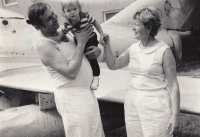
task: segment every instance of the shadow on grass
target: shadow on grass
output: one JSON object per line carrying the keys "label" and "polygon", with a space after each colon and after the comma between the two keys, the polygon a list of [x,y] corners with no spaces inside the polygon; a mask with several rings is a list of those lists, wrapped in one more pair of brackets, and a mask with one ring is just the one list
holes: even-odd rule
{"label": "shadow on grass", "polygon": [[180,76],[187,76],[196,77],[200,77],[200,61],[184,61],[177,65],[177,75]]}
{"label": "shadow on grass", "polygon": [[197,28],[192,31],[192,35],[186,38],[182,39],[182,57],[181,61],[177,63],[177,71],[179,76],[195,76],[193,77],[198,76],[199,78],[200,74],[200,27],[198,28]]}
{"label": "shadow on grass", "polygon": [[[191,114],[181,113],[180,116],[180,126],[178,131],[174,133],[174,136],[172,137],[200,137],[200,115],[195,115]],[[106,131],[105,133],[105,137],[127,137],[126,132],[125,126],[122,126],[122,127],[114,129],[110,131]]]}
{"label": "shadow on grass", "polygon": [[196,115],[190,114],[181,113],[180,118],[180,125],[179,129],[174,135],[174,137],[200,137],[200,115]]}

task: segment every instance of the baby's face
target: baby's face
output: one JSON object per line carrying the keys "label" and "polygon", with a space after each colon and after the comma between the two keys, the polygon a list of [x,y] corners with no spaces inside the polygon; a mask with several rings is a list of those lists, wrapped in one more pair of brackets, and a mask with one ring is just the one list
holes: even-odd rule
{"label": "baby's face", "polygon": [[65,12],[64,13],[67,18],[73,21],[78,21],[80,19],[79,16],[80,9],[79,9],[78,5],[74,4],[76,3],[71,3],[70,5],[66,6],[64,10]]}

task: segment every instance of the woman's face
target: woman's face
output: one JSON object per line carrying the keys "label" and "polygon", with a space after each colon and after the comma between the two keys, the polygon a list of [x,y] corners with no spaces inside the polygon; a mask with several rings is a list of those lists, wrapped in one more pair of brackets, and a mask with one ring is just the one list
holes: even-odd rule
{"label": "woman's face", "polygon": [[139,19],[135,19],[133,22],[133,25],[132,30],[134,31],[134,35],[135,39],[142,40],[147,37],[149,36],[148,31],[144,26],[143,22]]}

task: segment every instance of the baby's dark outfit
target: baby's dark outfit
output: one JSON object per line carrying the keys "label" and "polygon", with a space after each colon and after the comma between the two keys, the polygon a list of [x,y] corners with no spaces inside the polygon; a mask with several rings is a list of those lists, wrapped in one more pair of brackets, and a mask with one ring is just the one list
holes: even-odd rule
{"label": "baby's dark outfit", "polygon": [[[80,30],[84,28],[89,24],[93,24],[95,23],[95,19],[89,14],[85,12],[81,12],[79,13],[80,17],[80,21],[73,25],[72,24],[70,19],[67,20],[64,24],[64,29],[62,30],[66,35],[70,30],[73,33]],[[93,71],[93,76],[99,76],[100,74],[100,70],[99,65],[97,59],[88,59],[90,63],[91,67]],[[90,38],[86,44],[85,48],[84,53],[88,51],[86,49],[91,46],[95,46],[97,47],[99,42],[98,42],[96,33],[94,32],[92,33],[96,34],[91,38]],[[77,45],[77,40],[75,36],[74,39],[74,40]]]}

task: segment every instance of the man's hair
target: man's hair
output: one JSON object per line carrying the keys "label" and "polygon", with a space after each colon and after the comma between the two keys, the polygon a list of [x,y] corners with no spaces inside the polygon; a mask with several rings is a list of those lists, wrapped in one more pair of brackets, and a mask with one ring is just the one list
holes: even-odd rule
{"label": "man's hair", "polygon": [[156,36],[161,25],[161,22],[159,12],[158,10],[152,7],[149,7],[149,6],[145,8],[138,11],[138,13],[137,11],[133,17],[133,19],[138,19],[142,21],[144,25],[144,26],[146,29],[150,29],[151,28],[150,34],[148,35],[154,36],[152,37]]}
{"label": "man's hair", "polygon": [[47,9],[47,7],[51,7],[46,3],[40,2],[36,3],[35,3],[29,7],[28,12],[28,16],[29,20],[27,20],[28,25],[29,24],[36,25],[44,26],[44,23],[43,25],[41,18],[40,20],[40,16],[42,16],[45,12]]}
{"label": "man's hair", "polygon": [[61,3],[61,7],[63,14],[65,12],[64,9],[67,8],[67,7],[73,5],[71,4],[76,4],[78,7],[80,11],[82,11],[82,7],[78,0],[64,0],[66,1],[62,1]]}

